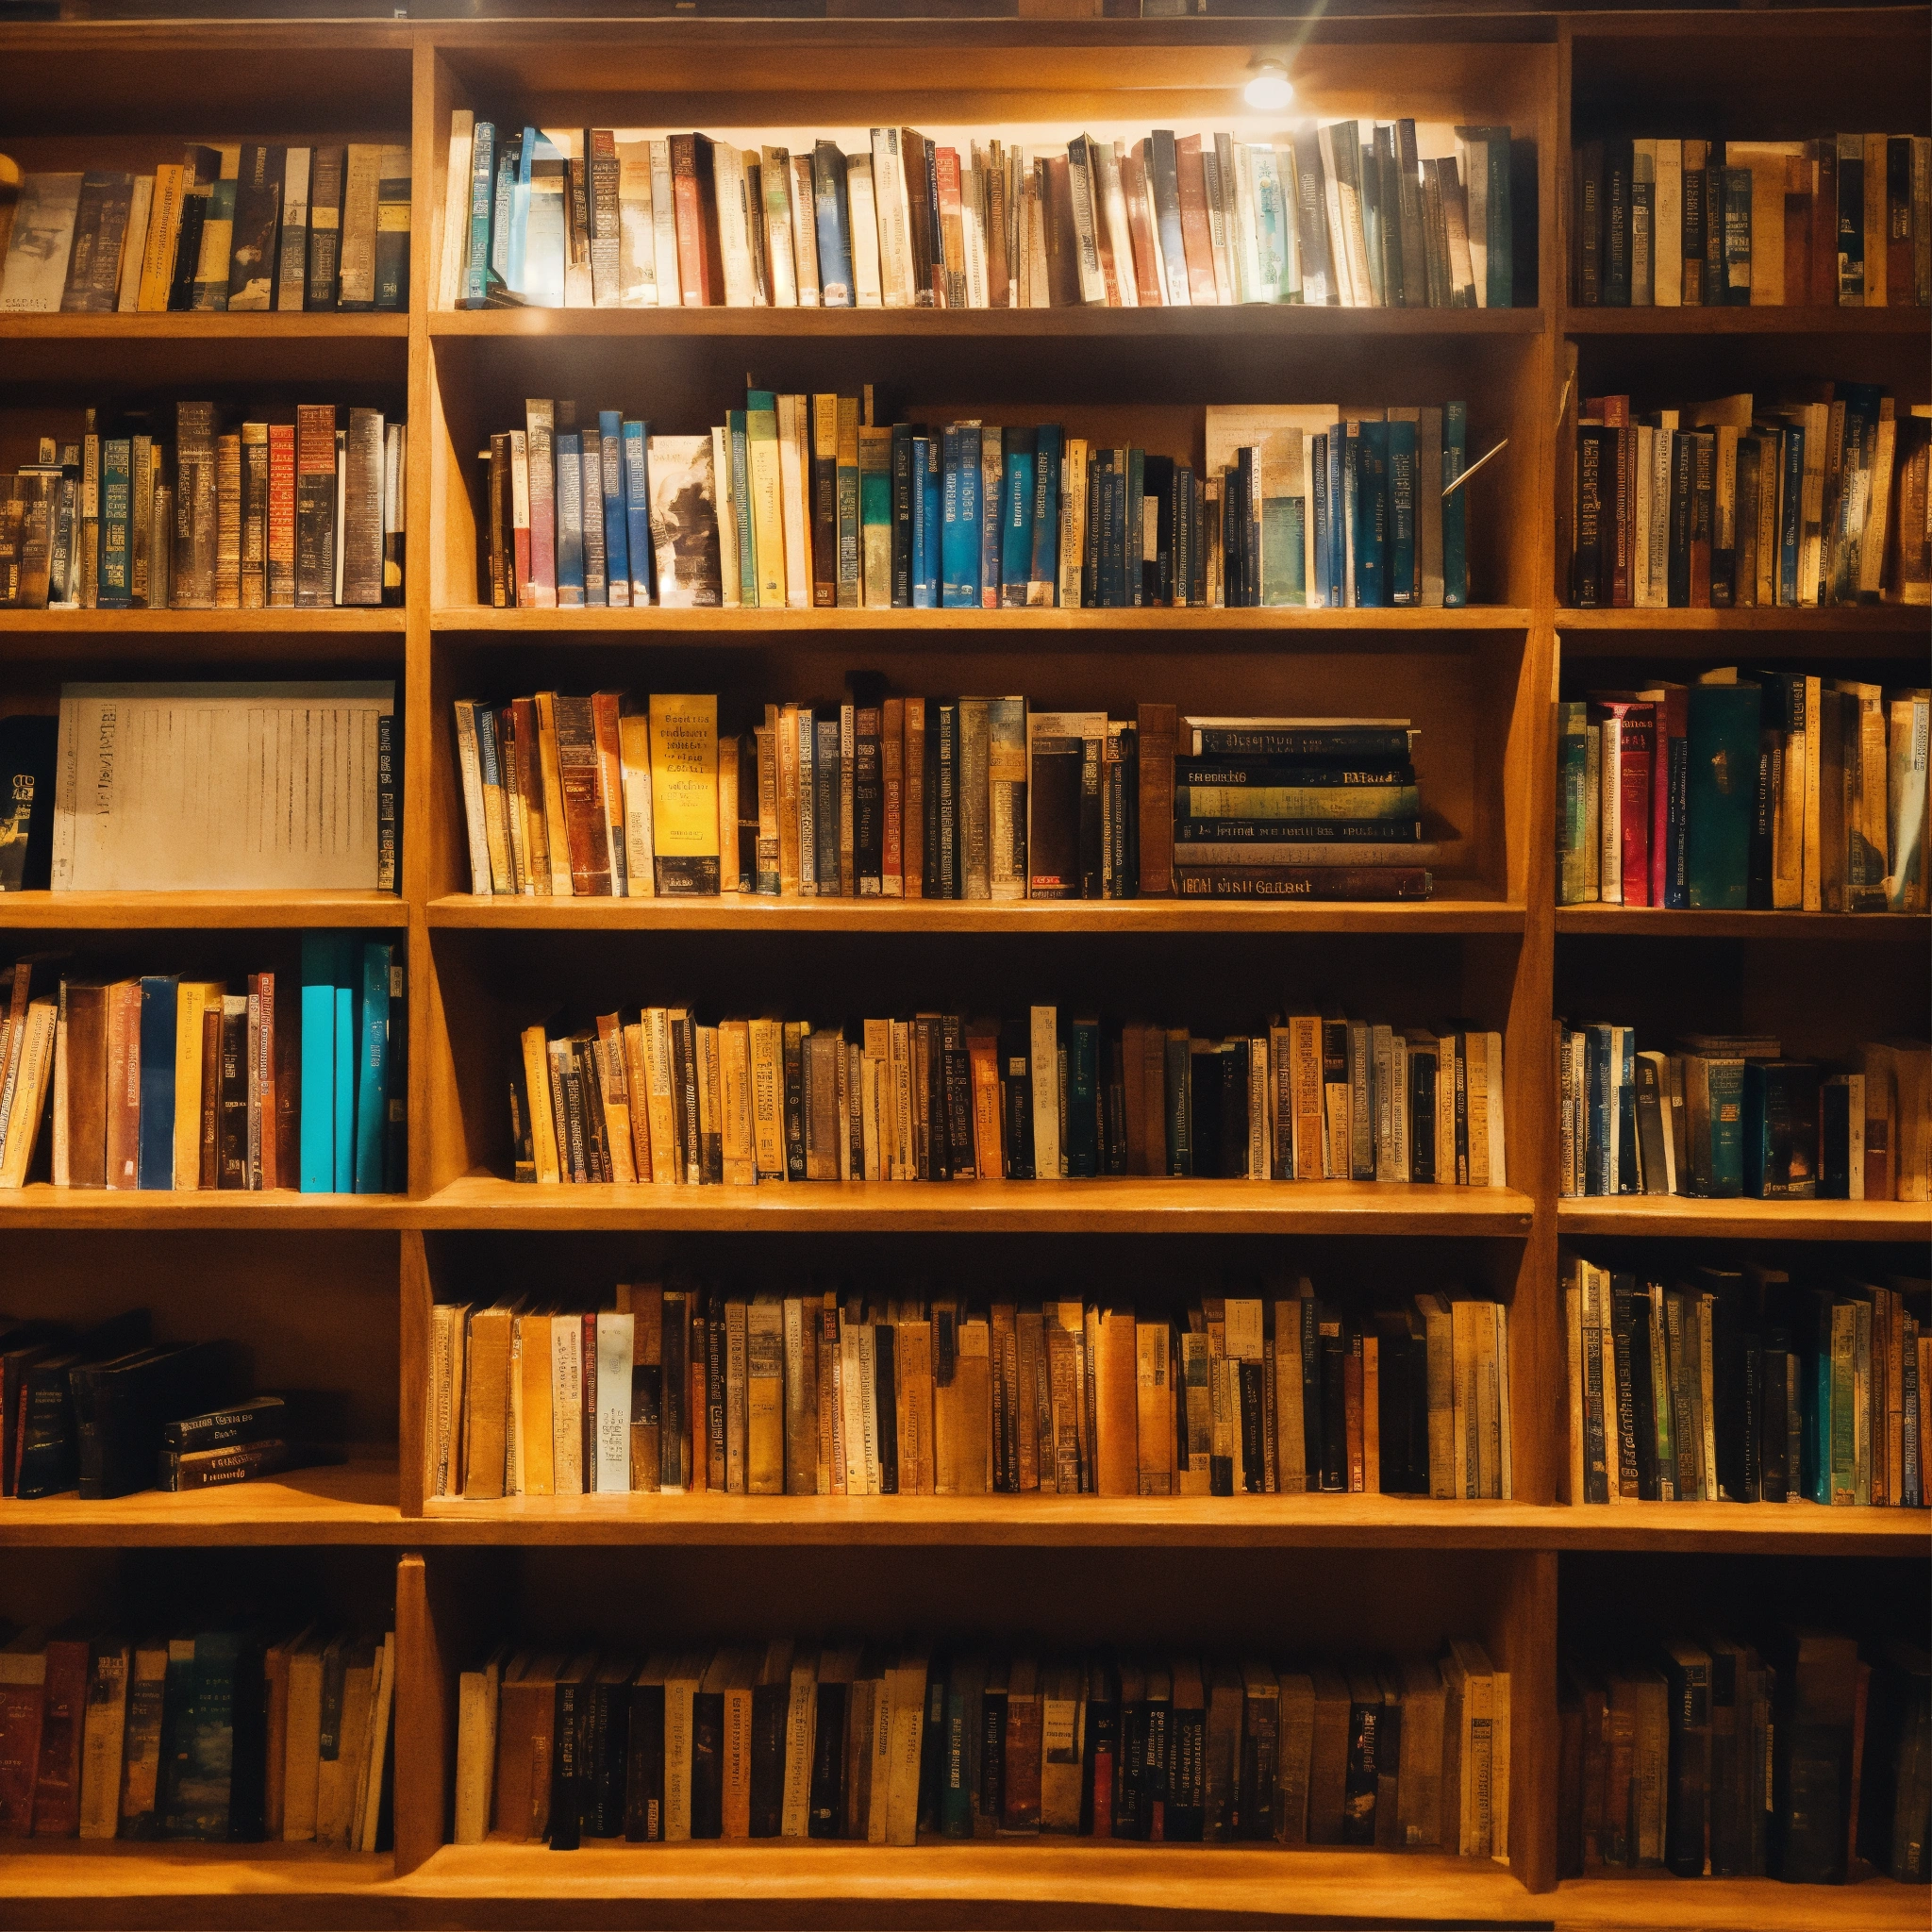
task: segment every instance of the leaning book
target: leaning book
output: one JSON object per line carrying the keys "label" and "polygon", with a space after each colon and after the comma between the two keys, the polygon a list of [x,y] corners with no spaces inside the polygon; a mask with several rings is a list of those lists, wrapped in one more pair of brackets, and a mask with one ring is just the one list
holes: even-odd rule
{"label": "leaning book", "polygon": [[388,682],[291,682],[260,684],[68,684],[60,699],[52,887],[58,891],[251,890],[377,890],[384,765],[379,742],[393,727],[394,686]]}

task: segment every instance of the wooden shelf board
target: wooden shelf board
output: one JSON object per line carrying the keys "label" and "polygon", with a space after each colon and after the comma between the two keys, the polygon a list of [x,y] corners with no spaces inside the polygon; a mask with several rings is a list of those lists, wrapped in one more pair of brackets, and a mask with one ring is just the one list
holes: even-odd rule
{"label": "wooden shelf board", "polygon": [[715,931],[785,933],[908,932],[1033,935],[1053,933],[1225,932],[1521,933],[1525,921],[1523,906],[1462,895],[1467,882],[1448,880],[1449,895],[1414,904],[1191,902],[1175,900],[985,902],[863,899],[786,900],[741,893],[702,899],[482,897],[457,893],[430,901],[426,910],[431,927],[490,931]]}
{"label": "wooden shelf board", "polygon": [[1921,606],[1885,604],[1849,607],[1753,607],[1739,608],[1558,608],[1553,620],[1559,635],[1583,631],[1665,632],[1827,632],[1852,635],[1932,632],[1932,610]]}
{"label": "wooden shelf board", "polygon": [[1861,942],[1900,941],[1924,945],[1932,934],[1932,920],[1922,914],[1834,914],[1790,911],[1669,909],[1622,905],[1587,904],[1557,908],[1555,927],[1558,935],[1636,935],[1662,939],[1829,940]]}
{"label": "wooden shelf board", "polygon": [[442,633],[625,636],[640,641],[657,634],[696,633],[718,639],[845,632],[904,633],[910,646],[933,633],[1046,632],[1108,635],[1122,631],[1241,634],[1265,630],[1366,634],[1509,631],[1526,628],[1531,613],[1521,607],[1474,606],[1451,609],[1124,608],[1067,609],[1047,608],[993,610],[664,608],[498,609],[491,607],[457,605],[434,609],[431,627]]}
{"label": "wooden shelf board", "polygon": [[0,637],[23,633],[129,635],[250,635],[269,639],[290,634],[403,634],[406,611],[389,607],[347,607],[314,609],[0,609]]}
{"label": "wooden shelf board", "polygon": [[[101,1840],[80,1848],[77,1840],[8,1840],[4,1882],[0,1882],[0,1926],[43,1926],[95,1924],[91,1911],[125,1909],[135,1901],[155,1901],[161,1916],[140,1923],[202,1926],[263,1924],[263,1911],[275,1912],[295,1901],[325,1896],[344,1914],[302,1922],[336,1925],[391,1924],[377,1905],[393,1890],[393,1860],[390,1855],[351,1854],[301,1843],[237,1844]],[[192,1917],[182,1913],[191,1901]],[[108,1924],[130,1923],[116,1916]]]}
{"label": "wooden shelf board", "polygon": [[[1832,1508],[1802,1501],[1781,1505],[1637,1502],[1576,1507],[1557,1504],[1536,1510],[1542,1547],[1570,1551],[1607,1551],[1802,1555],[1830,1557],[1923,1554],[1932,1526],[1932,1510],[1883,1507]],[[1460,1509],[1500,1507],[1462,1504]]]}
{"label": "wooden shelf board", "polygon": [[1559,1232],[1571,1236],[1644,1235],[1671,1237],[1707,1236],[1736,1239],[1886,1241],[1924,1241],[1932,1237],[1932,1205],[1924,1202],[1810,1200],[1774,1201],[1741,1198],[1709,1200],[1678,1196],[1564,1197],[1557,1202]]}
{"label": "wooden shelf board", "polygon": [[284,1190],[265,1191],[64,1190],[38,1182],[24,1189],[0,1191],[0,1228],[202,1230],[298,1230],[308,1232],[393,1229],[408,1224],[409,1204],[401,1196],[306,1193]]}
{"label": "wooden shelf board", "polygon": [[409,318],[406,311],[333,313],[225,312],[192,313],[15,313],[0,315],[0,341],[252,341],[265,340],[408,339]]}
{"label": "wooden shelf board", "polygon": [[1324,1181],[1302,1183],[1125,1177],[1086,1180],[938,1183],[824,1182],[754,1187],[533,1186],[472,1173],[408,1208],[409,1224],[429,1228],[660,1228],[696,1231],[1215,1233],[1443,1234],[1517,1237],[1529,1232],[1533,1202],[1514,1190]]}
{"label": "wooden shelf board", "polygon": [[0,1548],[258,1544],[395,1544],[409,1534],[398,1510],[395,1463],[354,1458],[345,1465],[288,1473],[284,1477],[177,1495],[154,1490],[106,1501],[82,1501],[73,1493],[43,1499],[0,1501]]}
{"label": "wooden shelf board", "polygon": [[1925,1890],[1874,1877],[1851,1886],[1786,1886],[1765,1879],[1679,1879],[1660,1872],[1624,1878],[1564,1881],[1555,1893],[1535,1900],[1542,1910],[1553,1913],[1557,1932],[1765,1932],[1769,1926],[1801,1927],[1807,1932],[1924,1932],[1926,1917]]}
{"label": "wooden shelf board", "polygon": [[54,930],[260,928],[347,928],[401,929],[408,924],[408,905],[392,893],[371,891],[37,891],[0,894],[0,927]]}
{"label": "wooden shelf board", "polygon": [[1562,311],[1561,328],[1568,335],[1671,337],[1722,335],[1770,335],[1925,336],[1932,327],[1932,310],[1905,307],[1864,308],[1831,305],[1726,307],[1571,307]]}
{"label": "wooden shelf board", "polygon": [[1412,337],[1519,338],[1540,334],[1543,325],[1541,309],[1365,309],[1288,304],[1234,307],[1006,308],[987,309],[768,308],[515,308],[431,312],[431,336],[541,340],[581,338],[753,338],[764,341],[827,338],[1038,341],[1059,339],[1111,341],[1267,341]]}

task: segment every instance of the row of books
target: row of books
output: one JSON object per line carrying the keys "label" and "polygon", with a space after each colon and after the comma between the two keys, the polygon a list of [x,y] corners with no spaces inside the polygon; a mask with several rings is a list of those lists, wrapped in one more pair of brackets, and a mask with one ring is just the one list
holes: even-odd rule
{"label": "row of books", "polygon": [[373,408],[305,404],[236,424],[213,402],[177,402],[169,426],[162,411],[114,410],[115,433],[100,434],[92,408],[77,440],[41,439],[37,460],[0,479],[0,608],[265,609],[401,605],[405,558],[406,426]]}
{"label": "row of books", "polygon": [[1508,307],[1515,300],[1510,129],[1351,120],[1301,126],[1271,142],[1238,142],[1227,132],[1155,130],[1145,138],[1014,142],[989,129],[960,129],[950,146],[906,126],[843,130],[838,139],[770,130],[807,146],[737,145],[721,138],[635,129],[516,128],[452,111],[438,305],[444,307],[629,308],[683,306],[978,308],[1300,303],[1378,308]]}
{"label": "row of books", "polygon": [[1559,1876],[1593,1877],[1639,1867],[1663,1868],[1686,1877],[1777,1877],[1788,1883],[1841,1883],[1880,1872],[1902,1883],[1924,1884],[1932,1811],[1932,1672],[1922,1645],[1786,1625],[1742,1640],[1722,1632],[1670,1637],[1649,1654],[1628,1657],[1591,1647],[1565,1657],[1559,1675],[1557,1822]]}
{"label": "row of books", "polygon": [[225,1486],[322,1457],[292,1425],[304,1410],[279,1395],[238,1398],[246,1385],[239,1352],[224,1341],[154,1344],[148,1312],[142,1308],[81,1329],[58,1322],[33,1319],[0,1329],[0,1494],[26,1499],[76,1491],[83,1500],[107,1499],[151,1488],[179,1491]]}
{"label": "row of books", "polygon": [[1932,1423],[1922,1398],[1922,1371],[1932,1366],[1932,1282],[1894,1275],[1884,1286],[1843,1276],[1799,1275],[1750,1261],[1738,1268],[1697,1266],[1674,1283],[1569,1256],[1562,1268],[1569,1373],[1571,1501],[1586,1505],[1638,1500],[1923,1507],[1925,1450]]}
{"label": "row of books", "polygon": [[707,435],[665,435],[614,408],[582,413],[572,401],[526,398],[524,427],[491,436],[478,591],[495,608],[860,608],[1456,607],[1467,605],[1466,407],[1216,406],[1206,409],[1205,462],[1067,435],[1060,425],[876,424],[870,384],[863,398],[754,390]]}
{"label": "row of books", "polygon": [[298,974],[269,973],[249,974],[245,992],[169,974],[117,979],[70,978],[47,957],[21,958],[5,975],[12,995],[0,1028],[0,1187],[21,1188],[33,1174],[43,1123],[48,1125],[45,1177],[59,1188],[161,1191],[407,1191],[405,965],[393,943],[320,931],[302,934]]}
{"label": "row of books", "polygon": [[1574,150],[1572,299],[1580,306],[1932,306],[1932,141],[1924,137],[1842,134],[1809,140],[1607,139],[1585,142]]}
{"label": "row of books", "polygon": [[1776,1036],[1691,1034],[1678,1040],[1676,1052],[1636,1051],[1637,1028],[1614,1024],[1574,1027],[1558,1022],[1562,1192],[1573,1195],[1674,1194],[1708,1198],[1926,1200],[1932,1158],[1932,1046],[1904,1039],[1857,1046],[1850,1072],[1784,1058]]}
{"label": "row of books", "polygon": [[213,1624],[179,1636],[127,1638],[75,1625],[8,1631],[0,1655],[0,1838],[309,1842],[345,1852],[375,1852],[391,1842],[396,1649],[394,1633],[375,1637],[317,1626],[272,1636],[259,1625]]}
{"label": "row of books", "polygon": [[[540,692],[498,707],[460,698],[454,713],[474,893],[495,896],[845,896],[1007,901],[1295,890],[1373,896],[1381,889],[1427,891],[1427,860],[1407,720],[1179,718],[1173,705],[1141,704],[1133,720],[1110,720],[1104,711],[1032,711],[1024,698],[887,696],[883,677],[855,673],[843,701],[763,706],[764,724],[720,737],[715,695]],[[1380,864],[1402,870],[1362,876],[1357,869]]]}
{"label": "row of books", "polygon": [[411,159],[408,144],[350,143],[342,146],[189,145],[179,165],[160,165],[151,175],[111,170],[20,175],[0,158],[0,312],[303,311],[406,310],[408,305]]}
{"label": "row of books", "polygon": [[1811,674],[1728,669],[1703,674],[1690,686],[1665,682],[1558,703],[1558,904],[1924,913],[1926,907],[1925,846],[1932,692]]}
{"label": "row of books", "polygon": [[1507,1319],[1501,1304],[1430,1291],[1375,1310],[1343,1310],[1301,1277],[1283,1284],[1277,1299],[1201,1296],[1176,1319],[1073,1300],[1037,1304],[704,1290],[691,1285],[619,1284],[613,1310],[544,1310],[515,1300],[435,1306],[427,1393],[427,1493],[483,1498],[604,1493],[1223,1495],[1327,1492],[1507,1498],[1512,1494]]}
{"label": "row of books", "polygon": [[1585,398],[1576,431],[1571,602],[1580,608],[1787,608],[1932,601],[1932,553],[1928,553],[1927,467],[1932,458],[1932,405],[1915,404],[1906,413],[1875,384],[1835,382],[1794,386],[1785,401],[1763,403],[1745,392],[1697,405],[1633,414],[1629,396]]}
{"label": "row of books", "polygon": [[1502,1035],[1470,1028],[1439,1033],[1316,1016],[1273,1016],[1264,1034],[1219,1038],[1036,1006],[1007,1021],[934,1013],[827,1025],[767,1016],[704,1024],[690,1006],[613,1011],[561,1038],[536,1024],[523,1031],[509,1077],[513,1176],[518,1182],[754,1186],[813,1181],[1031,1180],[1139,1174],[1191,1177],[1506,1186]]}
{"label": "row of books", "polygon": [[931,1643],[815,1645],[783,1637],[760,1645],[626,1654],[500,1645],[481,1667],[459,1674],[455,1833],[458,1844],[496,1837],[575,1850],[586,1838],[644,1842],[820,1839],[912,1846],[922,1836],[987,1840],[1060,1835],[1190,1843],[1346,1844],[1508,1859],[1510,1678],[1474,1639],[1451,1638],[1438,1656],[1277,1662],[1163,1646],[1136,1657],[977,1647],[937,1653]]}

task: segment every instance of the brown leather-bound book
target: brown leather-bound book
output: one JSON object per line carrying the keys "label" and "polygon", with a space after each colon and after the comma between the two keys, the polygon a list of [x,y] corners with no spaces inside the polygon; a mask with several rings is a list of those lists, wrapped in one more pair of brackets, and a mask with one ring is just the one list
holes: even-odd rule
{"label": "brown leather-bound book", "polygon": [[1812,251],[1813,192],[1817,168],[1814,144],[1807,142],[1805,155],[1787,158],[1784,207],[1784,305],[1794,307],[1807,306],[1813,298],[1810,291]]}
{"label": "brown leather-bound book", "polygon": [[1173,892],[1174,815],[1174,778],[1178,729],[1177,707],[1166,704],[1143,703],[1137,707],[1139,796],[1140,891],[1142,896],[1167,896]]}
{"label": "brown leather-bound book", "polygon": [[1219,299],[1214,276],[1210,225],[1201,137],[1192,135],[1175,141],[1179,205],[1190,296],[1194,305],[1215,305]]}
{"label": "brown leather-bound book", "polygon": [[569,1662],[567,1652],[525,1654],[511,1660],[499,1691],[494,1812],[493,1829],[515,1840],[541,1840],[548,1829],[558,1678]]}
{"label": "brown leather-bound book", "polygon": [[1277,1842],[1297,1846],[1308,1842],[1308,1810],[1315,1706],[1314,1681],[1307,1672],[1290,1670],[1277,1673],[1278,1719],[1274,1835]]}
{"label": "brown leather-bound book", "polygon": [[1041,160],[1045,176],[1042,207],[1051,307],[1081,307],[1077,242],[1069,163],[1065,158],[1057,156]]}
{"label": "brown leather-bound book", "polygon": [[106,1186],[114,1189],[134,1189],[138,1183],[140,1109],[140,1032],[141,991],[139,979],[117,982],[109,990],[107,1034]]}
{"label": "brown leather-bound book", "polygon": [[1136,1324],[1132,1310],[1108,1310],[1099,1317],[1095,1381],[1098,1491],[1103,1495],[1128,1496],[1140,1493],[1136,1372]]}
{"label": "brown leather-bound book", "polygon": [[1001,1095],[998,1061],[998,1036],[996,1024],[976,1022],[967,1029],[967,1041],[972,1096],[976,1174],[980,1180],[999,1180],[1005,1177]]}
{"label": "brown leather-bound book", "polygon": [[1165,1029],[1151,1024],[1142,1030],[1141,1044],[1143,1057],[1142,1097],[1145,1118],[1142,1130],[1147,1151],[1147,1174],[1163,1174],[1167,1172],[1166,1048]]}
{"label": "brown leather-bound book", "polygon": [[1024,1655],[1014,1657],[1008,1669],[1002,1809],[998,1828],[1005,1833],[1038,1833],[1041,1827],[1042,1729],[1043,1712],[1039,1659]]}
{"label": "brown leather-bound book", "polygon": [[935,1493],[932,1325],[928,1320],[901,1320],[894,1327],[894,1375],[898,1435],[897,1441],[899,1493],[929,1495]]}
{"label": "brown leather-bound book", "polygon": [[1165,1495],[1171,1492],[1174,1454],[1174,1408],[1169,1373],[1171,1354],[1169,1328],[1165,1322],[1135,1324],[1136,1378],[1137,1490],[1141,1495]]}
{"label": "brown leather-bound book", "polygon": [[301,1049],[299,1003],[285,1004],[275,1030],[274,1050],[275,1063],[274,1094],[276,1188],[292,1190],[298,1187],[300,1168],[301,1075]]}
{"label": "brown leather-bound book", "polygon": [[[1044,1406],[1050,1427],[1050,1406],[1041,1405],[1039,1394],[1044,1357],[1043,1317],[1039,1309],[1019,1308],[1015,1321],[1015,1355],[1016,1372],[1013,1405],[1017,1443],[1018,1490],[1024,1493],[1040,1490],[1041,1409]],[[1050,1435],[1044,1446],[1051,1459]]]}
{"label": "brown leather-bound book", "polygon": [[200,1190],[215,1191],[220,1187],[221,1062],[223,1013],[219,997],[204,1006],[202,1016],[201,1084],[199,1099],[198,1183]]}
{"label": "brown leather-bound book", "polygon": [[958,1322],[950,1378],[935,1382],[935,1490],[939,1494],[986,1494],[991,1488],[991,1333],[987,1320],[971,1319]]}
{"label": "brown leather-bound book", "polygon": [[69,1185],[74,1188],[103,1189],[107,1179],[107,1126],[108,1005],[114,990],[106,984],[70,982],[66,990],[66,1028]]}
{"label": "brown leather-bound book", "polygon": [[479,1309],[470,1317],[467,1355],[467,1386],[464,1402],[465,1438],[463,1494],[470,1498],[495,1499],[504,1496],[509,1404],[511,1311],[507,1307]]}
{"label": "brown leather-bound book", "polygon": [[1314,1685],[1314,1712],[1307,1804],[1307,1843],[1339,1845],[1342,1840],[1348,1755],[1351,1699],[1345,1676],[1332,1665],[1317,1662],[1311,1670]]}

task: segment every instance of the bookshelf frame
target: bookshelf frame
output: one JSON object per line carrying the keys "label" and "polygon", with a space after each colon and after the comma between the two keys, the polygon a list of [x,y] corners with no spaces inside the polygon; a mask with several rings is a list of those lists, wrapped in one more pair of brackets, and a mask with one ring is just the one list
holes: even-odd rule
{"label": "bookshelf frame", "polygon": [[[1614,941],[1660,974],[1709,978],[1768,957],[1808,975],[1924,959],[1927,920],[1554,907],[1554,704],[1567,669],[1764,658],[1924,666],[1924,610],[1565,611],[1567,428],[1587,375],[1692,384],[1724,355],[1764,381],[1843,356],[1924,401],[1926,310],[1572,308],[1567,286],[1571,128],[1641,75],[1664,120],[1749,96],[1753,132],[1822,133],[1836,116],[1924,131],[1927,8],[1348,16],[1315,23],[1040,17],[1015,18],[187,23],[69,21],[0,26],[0,126],[24,164],[80,166],[91,142],[148,166],[192,137],[301,139],[316,128],[408,131],[413,153],[411,305],[406,316],[0,316],[0,430],[92,395],[273,382],[408,398],[409,558],[403,609],[306,612],[0,612],[0,709],[49,708],[63,675],[384,675],[398,679],[405,726],[400,894],[80,894],[0,897],[0,934],[24,947],[351,926],[393,933],[409,962],[409,1193],[405,1197],[62,1194],[42,1184],[0,1197],[0,1248],[22,1257],[16,1298],[70,1307],[78,1276],[157,1257],[166,1322],[226,1304],[194,1286],[209,1273],[297,1339],[280,1287],[395,1313],[353,1393],[395,1424],[341,1466],[201,1497],[0,1504],[0,1543],[85,1607],[123,1550],[392,1551],[399,1655],[393,1857],[325,1857],[292,1847],[10,1844],[0,1850],[0,1924],[413,1924],[674,1923],[743,1909],[746,1923],[1068,1924],[1113,1911],[1156,1924],[1209,1907],[1282,1924],[1920,1925],[1924,1896],[1876,1880],[1830,1893],[1746,1881],[1556,1880],[1556,1645],[1559,1565],[1573,1553],[1917,1566],[1926,1559],[1927,1511],[1565,1507],[1558,1238],[1926,1246],[1927,1204],[1557,1200],[1552,1028],[1577,950]],[[913,1553],[1054,1553],[1055,1605],[1094,1566],[1170,1551],[1267,1565],[1292,1552],[1361,1579],[1454,1576],[1513,1684],[1511,1867],[1354,1852],[1036,1845],[592,1847],[567,1860],[522,1844],[447,1845],[456,1670],[502,1581],[538,1549],[560,1563],[808,1566],[828,1548],[878,1570],[891,1613],[917,1618],[918,1589],[894,1581]],[[476,1235],[558,1242],[844,1238],[872,1235],[1454,1240],[1510,1305],[1515,1503],[1434,1504],[1408,1499],[599,1498],[541,1505],[428,1502],[421,1473],[430,1307]],[[503,1182],[494,1074],[506,974],[638,969],[661,947],[698,961],[774,947],[807,977],[875,940],[916,950],[944,937],[995,959],[1040,943],[1139,959],[1198,942],[1291,947],[1296,959],[1407,961],[1505,1031],[1510,1188],[1484,1191],[1154,1181],[738,1191],[534,1190]],[[474,451],[506,395],[661,385],[675,415],[715,406],[751,358],[792,387],[894,377],[919,402],[1068,393],[1108,419],[1368,382],[1472,396],[1472,434],[1510,438],[1477,499],[1477,589],[1497,600],[1457,611],[496,612],[475,603]],[[1306,108],[1507,121],[1538,144],[1538,304],[1504,311],[435,311],[446,134],[454,107],[605,125],[1135,120],[1226,111],[1253,51],[1286,42]],[[486,901],[470,897],[447,717],[458,691],[605,679],[774,691],[862,660],[919,688],[1032,676],[1123,701],[1144,677],[1174,696],[1393,689],[1424,728],[1425,786],[1460,829],[1435,900],[1418,906]]]}

